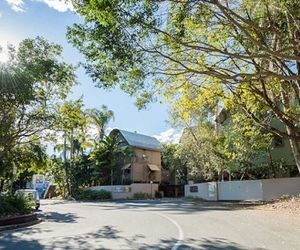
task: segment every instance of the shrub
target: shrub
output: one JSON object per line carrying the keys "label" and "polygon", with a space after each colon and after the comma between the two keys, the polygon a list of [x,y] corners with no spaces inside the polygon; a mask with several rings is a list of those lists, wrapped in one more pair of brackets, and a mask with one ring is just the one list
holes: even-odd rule
{"label": "shrub", "polygon": [[152,197],[147,193],[139,192],[138,193],[134,193],[133,198],[136,199],[147,199]]}
{"label": "shrub", "polygon": [[155,198],[163,198],[163,191],[155,191]]}
{"label": "shrub", "polygon": [[0,197],[0,216],[4,216],[12,214],[27,214],[31,212],[33,207],[34,207],[34,202],[28,199],[28,197],[27,197],[22,194],[16,194],[9,193],[5,194],[1,194]]}
{"label": "shrub", "polygon": [[291,198],[291,196],[289,194],[285,194],[281,196],[280,199],[285,200],[287,200]]}
{"label": "shrub", "polygon": [[82,190],[78,192],[79,193],[75,195],[75,199],[80,200],[104,200],[111,199],[111,192],[104,190],[97,191],[93,190]]}

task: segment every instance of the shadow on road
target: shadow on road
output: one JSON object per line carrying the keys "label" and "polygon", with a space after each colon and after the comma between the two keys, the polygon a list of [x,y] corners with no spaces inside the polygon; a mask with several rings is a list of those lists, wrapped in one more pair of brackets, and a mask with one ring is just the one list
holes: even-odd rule
{"label": "shadow on road", "polygon": [[[51,235],[51,230],[41,227],[31,227],[14,231],[8,231],[0,234],[0,250],[5,249],[21,250],[26,249],[139,249],[143,250],[150,249],[171,249],[176,243],[178,239],[163,236],[155,242],[147,243],[147,235],[137,234],[129,236],[112,225],[102,225],[99,230],[77,235],[44,239],[43,234]],[[227,211],[241,209],[251,209],[253,205],[224,202],[192,202],[184,200],[147,200],[145,201],[119,201],[95,203],[85,202],[81,203],[87,210],[89,206],[99,206],[103,209],[107,210],[128,209],[133,209],[137,211],[147,210],[152,211],[169,211],[173,213],[180,213],[185,214],[202,211]],[[249,248],[223,238],[202,238],[199,234],[199,238],[188,238],[183,241],[177,250],[194,249],[204,249],[219,250],[223,249],[240,250],[247,250]],[[77,223],[80,218],[76,214],[70,213],[47,212],[40,214],[40,218],[52,223]]]}
{"label": "shadow on road", "polygon": [[[184,241],[177,249],[180,250],[198,249],[209,250],[219,250],[223,249],[238,250],[250,250],[250,248],[247,248],[241,245],[234,242],[229,241],[225,239],[219,238],[199,239],[197,240],[190,238]],[[173,246],[176,241],[176,239],[172,238],[173,239],[161,240],[158,244],[152,245],[143,245],[138,248],[139,249],[143,250],[152,249],[172,249]],[[264,250],[261,248],[251,248],[251,250]]]}
{"label": "shadow on road", "polygon": [[[161,238],[157,243],[149,244],[141,242],[147,237],[143,235],[134,235],[130,237],[124,237],[121,231],[118,230],[112,226],[107,225],[96,231],[85,234],[53,239],[51,243],[44,244],[36,240],[29,240],[21,239],[11,233],[6,233],[4,237],[0,236],[0,249],[11,249],[15,250],[30,249],[34,250],[37,249],[90,249],[138,249],[142,250],[153,249],[172,249],[178,240],[174,238]],[[177,249],[179,250],[198,249],[219,250],[223,249],[238,250],[249,250],[250,248],[247,248],[241,245],[223,238],[212,238],[204,239],[206,238],[194,239],[190,238],[183,241]],[[114,246],[114,240],[118,240],[117,248],[112,246]],[[110,246],[109,248],[105,246]],[[256,249],[251,248],[252,250]]]}
{"label": "shadow on road", "polygon": [[36,240],[29,240],[21,239],[18,237],[14,235],[11,234],[2,239],[2,235],[0,235],[0,249],[18,250],[33,249],[44,249],[44,246],[41,244]]}
{"label": "shadow on road", "polygon": [[85,203],[85,205],[90,206],[101,206],[101,208],[105,210],[128,209],[134,209],[138,211],[140,209],[148,209],[152,211],[163,211],[181,214],[184,213],[192,213],[208,211],[228,211],[245,210],[254,209],[262,203],[252,203],[230,202],[220,202],[198,201],[196,202],[183,200],[177,199],[179,200],[159,200],[121,201],[123,200],[117,201],[106,202],[90,203]]}
{"label": "shadow on road", "polygon": [[81,218],[72,213],[66,213],[50,212],[46,212],[44,213],[40,213],[39,216],[40,219],[45,220],[49,222],[64,223],[76,223],[77,219]]}

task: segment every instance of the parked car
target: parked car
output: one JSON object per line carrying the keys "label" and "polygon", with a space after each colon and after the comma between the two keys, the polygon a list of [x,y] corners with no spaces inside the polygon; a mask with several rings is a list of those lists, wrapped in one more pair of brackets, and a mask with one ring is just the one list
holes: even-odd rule
{"label": "parked car", "polygon": [[40,205],[40,200],[38,192],[34,189],[20,189],[16,191],[16,194],[21,194],[25,195],[35,202],[35,208],[36,210],[39,209]]}

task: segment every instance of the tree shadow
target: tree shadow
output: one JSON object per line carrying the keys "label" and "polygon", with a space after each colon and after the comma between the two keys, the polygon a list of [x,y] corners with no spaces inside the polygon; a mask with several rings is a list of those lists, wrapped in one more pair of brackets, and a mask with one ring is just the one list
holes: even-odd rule
{"label": "tree shadow", "polygon": [[[228,240],[223,238],[212,238],[210,239],[204,239],[200,242],[199,246],[201,249],[216,250],[226,249],[235,250],[264,250],[262,249],[267,250],[264,248],[251,248],[245,247],[239,244]],[[194,242],[193,244],[195,244]],[[180,247],[179,249],[181,249]]]}
{"label": "tree shadow", "polygon": [[[106,226],[96,232],[77,236],[68,237],[63,240],[55,241],[52,245],[48,246],[51,249],[74,249],[74,245],[78,249],[115,249],[117,248],[111,247],[105,247],[108,241],[103,244],[103,240],[109,240],[111,242],[117,239],[120,244],[117,249],[134,249],[144,250],[153,249],[172,249],[178,241],[175,237],[165,238],[161,238],[158,242],[154,243],[148,243],[140,242],[140,240],[146,238],[144,235],[134,235],[130,237],[126,237],[122,236],[122,232],[116,229],[111,226]],[[230,241],[224,238],[203,238],[197,239],[189,238],[179,243],[177,249],[180,250],[203,249],[208,250],[219,250],[223,249],[236,250],[262,250],[265,248],[249,248],[235,242]]]}
{"label": "tree shadow", "polygon": [[74,248],[83,250],[96,249],[116,249],[113,247],[104,247],[108,244],[112,244],[115,242],[125,242],[127,244],[117,249],[139,249],[136,242],[138,239],[147,238],[143,235],[137,234],[131,237],[126,237],[122,236],[122,231],[121,231],[110,225],[106,225],[97,231],[79,235],[66,237],[62,239],[58,239],[49,246],[46,246],[51,249],[74,249]]}
{"label": "tree shadow", "polygon": [[264,248],[249,248],[223,238],[188,238],[183,241],[178,243],[178,239],[171,237],[162,237],[155,243],[145,243],[146,236],[141,234],[137,234],[129,236],[125,236],[122,231],[119,230],[113,226],[109,225],[105,225],[96,231],[78,235],[54,238],[51,242],[46,242],[35,240],[28,240],[22,239],[11,233],[6,233],[4,236],[0,235],[0,249],[16,250],[31,249],[79,249],[83,250],[94,249],[138,249],[142,250],[155,249],[172,249],[177,242],[178,245],[178,250],[203,249],[214,250],[228,249],[233,250],[261,250]]}
{"label": "tree shadow", "polygon": [[228,211],[245,210],[254,209],[262,203],[254,202],[227,202],[205,201],[196,201],[198,202],[183,200],[185,199],[177,199],[175,200],[123,200],[107,202],[100,202],[96,203],[94,202],[89,203],[85,203],[85,205],[90,206],[101,206],[104,210],[127,209],[134,209],[138,211],[140,209],[148,209],[152,211],[163,211],[170,212],[178,214],[187,214],[199,212],[210,211]]}
{"label": "tree shadow", "polygon": [[[236,250],[265,250],[267,249],[261,248],[249,248],[223,238],[208,238],[210,239],[203,238],[197,239],[189,238],[179,243],[177,249],[180,250],[200,249],[211,250],[219,250],[223,249]],[[155,249],[172,249],[177,241],[174,237],[169,239],[164,239],[160,240],[160,242],[154,245],[152,244],[147,244],[141,245],[138,249],[142,250]]]}
{"label": "tree shadow", "polygon": [[29,240],[25,239],[21,239],[17,236],[11,233],[7,233],[9,234],[1,235],[0,236],[0,249],[11,250],[22,250],[40,249],[44,249],[44,246],[36,240],[32,240],[32,239]]}
{"label": "tree shadow", "polygon": [[66,213],[50,212],[46,212],[44,213],[40,213],[39,216],[40,219],[50,222],[61,223],[76,223],[77,219],[81,218],[72,213]]}

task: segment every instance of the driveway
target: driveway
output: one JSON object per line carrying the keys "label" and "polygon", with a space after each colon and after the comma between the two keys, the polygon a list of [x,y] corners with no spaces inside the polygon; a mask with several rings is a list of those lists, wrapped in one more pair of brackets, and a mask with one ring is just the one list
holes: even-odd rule
{"label": "driveway", "polygon": [[0,249],[24,250],[29,249],[174,249],[296,249],[300,249],[300,217],[268,211],[258,210],[252,207],[246,207],[228,203],[204,202],[196,204],[182,200],[103,202],[99,203],[89,202],[46,201],[42,201],[40,216],[44,221],[34,226],[22,229],[3,232],[0,233]]}

